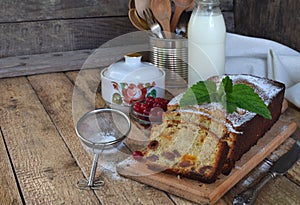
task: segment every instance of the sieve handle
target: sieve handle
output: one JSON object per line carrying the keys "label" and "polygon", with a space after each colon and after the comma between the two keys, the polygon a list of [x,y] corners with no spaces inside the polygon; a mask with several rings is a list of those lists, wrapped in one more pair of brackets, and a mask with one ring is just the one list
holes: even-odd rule
{"label": "sieve handle", "polygon": [[89,179],[88,184],[89,187],[92,187],[94,185],[94,181],[97,165],[98,165],[99,153],[95,153],[93,159],[92,169],[91,170]]}

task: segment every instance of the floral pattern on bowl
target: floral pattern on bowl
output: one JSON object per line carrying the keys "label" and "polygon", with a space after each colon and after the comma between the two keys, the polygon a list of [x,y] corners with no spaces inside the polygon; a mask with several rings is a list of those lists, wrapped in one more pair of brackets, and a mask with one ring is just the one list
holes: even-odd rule
{"label": "floral pattern on bowl", "polygon": [[152,83],[140,83],[136,84],[132,83],[119,83],[112,81],[112,84],[115,91],[113,95],[112,96],[112,101],[113,103],[121,105],[122,104],[126,105],[130,105],[135,102],[143,100],[148,96],[156,97],[157,93],[157,88],[154,88],[156,84],[154,80]]}

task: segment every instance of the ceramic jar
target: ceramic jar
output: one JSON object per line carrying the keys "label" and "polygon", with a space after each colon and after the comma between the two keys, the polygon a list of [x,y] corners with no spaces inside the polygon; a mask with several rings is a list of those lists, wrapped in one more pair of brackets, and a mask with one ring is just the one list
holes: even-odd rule
{"label": "ceramic jar", "polygon": [[105,101],[109,104],[124,106],[130,106],[134,102],[144,100],[147,96],[160,97],[164,97],[165,79],[165,72],[161,69],[148,62],[142,62],[141,60],[142,56],[137,54],[133,54],[129,55],[126,55],[124,61],[120,61],[113,64],[108,67],[101,72],[101,86],[102,96]]}

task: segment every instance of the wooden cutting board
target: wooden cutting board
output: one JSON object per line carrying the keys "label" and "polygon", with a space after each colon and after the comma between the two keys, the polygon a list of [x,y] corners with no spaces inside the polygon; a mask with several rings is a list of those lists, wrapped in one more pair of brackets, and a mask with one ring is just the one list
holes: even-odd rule
{"label": "wooden cutting board", "polygon": [[198,203],[213,204],[216,202],[228,191],[245,176],[263,160],[268,156],[293,133],[294,133],[297,127],[296,123],[289,122],[283,114],[280,118],[266,134],[259,140],[257,144],[250,149],[240,160],[236,162],[236,166],[228,176],[220,175],[218,180],[211,184],[202,183],[198,181],[185,178],[180,178],[175,175],[163,173],[157,173],[149,169],[141,162],[139,162],[130,157],[118,164],[117,169],[118,173],[123,176],[154,187],[187,199]]}

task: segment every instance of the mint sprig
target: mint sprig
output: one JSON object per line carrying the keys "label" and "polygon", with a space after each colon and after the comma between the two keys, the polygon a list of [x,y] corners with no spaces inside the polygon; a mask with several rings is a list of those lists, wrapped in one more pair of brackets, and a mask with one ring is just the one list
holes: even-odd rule
{"label": "mint sprig", "polygon": [[232,81],[227,75],[222,81],[218,89],[216,83],[210,80],[204,81],[200,81],[189,88],[183,95],[179,103],[180,107],[213,102],[217,102],[221,103],[228,113],[232,113],[236,111],[238,107],[258,114],[268,119],[272,119],[271,113],[264,102],[259,95],[255,92],[253,88],[246,84],[237,84],[233,85]]}

